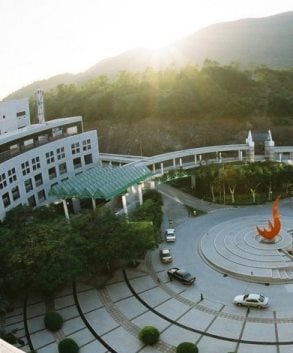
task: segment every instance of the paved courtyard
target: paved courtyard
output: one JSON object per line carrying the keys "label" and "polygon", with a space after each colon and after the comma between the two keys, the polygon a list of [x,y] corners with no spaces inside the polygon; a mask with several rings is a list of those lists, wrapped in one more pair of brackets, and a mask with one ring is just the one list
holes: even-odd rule
{"label": "paved courtyard", "polygon": [[[254,220],[270,220],[271,204],[261,206],[236,208],[214,207],[165,186],[160,189],[164,197],[164,220],[162,229],[167,228],[169,218],[173,219],[176,230],[176,243],[162,243],[159,248],[168,247],[171,251],[173,258],[173,264],[162,264],[159,259],[159,249],[150,252],[142,263],[136,268],[117,272],[104,288],[98,289],[79,283],[66,289],[55,298],[54,307],[63,317],[65,321],[62,330],[55,335],[44,329],[43,319],[46,309],[46,304],[37,298],[29,298],[26,306],[21,305],[8,315],[6,322],[8,329],[18,328],[17,335],[25,341],[27,345],[21,349],[28,352],[33,349],[40,353],[57,353],[58,341],[64,337],[70,337],[76,340],[81,348],[80,353],[136,353],[175,352],[177,345],[184,341],[196,342],[200,353],[226,353],[230,352],[245,353],[288,353],[293,352],[293,307],[292,303],[293,289],[293,282],[289,279],[272,284],[269,280],[259,284],[256,278],[251,282],[225,272],[225,268],[212,265],[209,257],[209,244],[212,253],[218,245],[211,237],[210,232],[227,234],[230,228],[234,230],[237,222],[245,227],[250,223],[253,227]],[[248,292],[259,292],[270,297],[270,307],[264,310],[240,308],[233,305],[232,301],[235,295]],[[169,282],[166,270],[174,266],[184,268],[196,276],[196,283],[192,286],[185,286],[175,281]],[[145,346],[138,340],[137,335],[142,326],[152,325],[158,328],[161,334],[159,343],[153,347]],[[286,221],[284,239],[291,242],[293,226],[293,198],[280,202],[280,214]],[[184,204],[207,211],[206,215],[190,218]],[[202,253],[203,239],[206,255]],[[225,260],[216,258],[217,263]],[[227,249],[219,251],[224,254]]]}

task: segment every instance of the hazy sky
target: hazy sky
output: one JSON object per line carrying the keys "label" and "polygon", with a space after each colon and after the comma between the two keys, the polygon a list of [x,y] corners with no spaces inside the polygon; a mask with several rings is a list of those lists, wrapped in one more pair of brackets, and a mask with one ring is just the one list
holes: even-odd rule
{"label": "hazy sky", "polygon": [[105,58],[116,55],[130,48],[139,47],[155,48],[166,45],[199,29],[214,23],[250,17],[262,17],[293,10],[293,0],[136,0],[0,0],[0,99],[17,89],[36,80],[45,79],[57,74],[68,72],[77,73],[85,70],[99,61]]}

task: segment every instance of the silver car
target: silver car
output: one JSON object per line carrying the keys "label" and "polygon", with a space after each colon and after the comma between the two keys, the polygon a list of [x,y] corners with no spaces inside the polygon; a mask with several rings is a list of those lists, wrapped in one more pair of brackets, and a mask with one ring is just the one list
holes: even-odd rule
{"label": "silver car", "polygon": [[171,228],[167,228],[169,229],[166,229],[165,234],[165,238],[166,242],[175,242],[176,238],[175,233],[175,229]]}
{"label": "silver car", "polygon": [[245,294],[241,295],[238,295],[234,298],[233,303],[239,306],[255,307],[259,309],[267,307],[268,305],[269,298],[264,296],[260,294]]}
{"label": "silver car", "polygon": [[168,263],[172,262],[172,257],[169,249],[161,249],[160,252],[160,258],[162,263]]}

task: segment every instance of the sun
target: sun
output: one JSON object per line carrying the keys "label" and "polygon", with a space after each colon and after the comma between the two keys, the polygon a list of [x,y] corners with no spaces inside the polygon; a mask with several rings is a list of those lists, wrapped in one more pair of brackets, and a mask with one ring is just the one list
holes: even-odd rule
{"label": "sun", "polygon": [[121,14],[125,20],[123,26],[119,28],[121,34],[136,46],[145,47],[152,49],[157,49],[166,46],[187,35],[193,33],[197,28],[204,27],[205,19],[201,17],[197,17],[198,12],[196,2],[194,2],[193,11],[186,12],[183,0],[183,3],[179,1],[152,0],[146,1],[136,1],[138,2],[128,1]]}

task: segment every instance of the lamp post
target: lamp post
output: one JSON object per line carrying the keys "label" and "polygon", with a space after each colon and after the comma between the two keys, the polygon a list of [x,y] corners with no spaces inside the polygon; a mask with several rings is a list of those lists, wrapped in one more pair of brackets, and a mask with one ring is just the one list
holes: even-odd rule
{"label": "lamp post", "polygon": [[224,162],[222,165],[222,178],[223,194],[223,203],[225,206],[226,201],[226,197],[225,184],[225,173]]}

